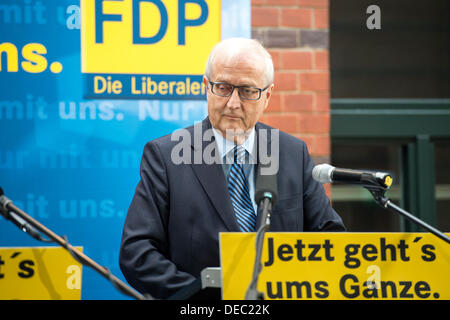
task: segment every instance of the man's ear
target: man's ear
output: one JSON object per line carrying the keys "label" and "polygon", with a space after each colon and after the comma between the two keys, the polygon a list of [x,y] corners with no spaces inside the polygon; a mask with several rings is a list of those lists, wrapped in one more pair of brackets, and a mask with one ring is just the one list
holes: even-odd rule
{"label": "man's ear", "polygon": [[264,91],[263,94],[266,94],[266,99],[265,103],[264,110],[268,107],[269,101],[271,97],[273,88],[274,88],[274,84],[271,84],[269,88]]}

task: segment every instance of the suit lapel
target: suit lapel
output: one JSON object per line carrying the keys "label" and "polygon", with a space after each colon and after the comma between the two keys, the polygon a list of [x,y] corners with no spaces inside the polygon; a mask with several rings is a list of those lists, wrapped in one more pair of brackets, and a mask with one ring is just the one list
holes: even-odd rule
{"label": "suit lapel", "polygon": [[[215,157],[215,162],[211,164],[205,164],[203,157],[199,163],[200,151],[202,156],[205,148],[208,148],[206,154],[210,153],[211,149],[211,143],[215,143],[214,137],[211,133],[212,137],[210,141],[202,141],[203,134],[212,127],[209,120],[207,117],[203,122],[194,125],[194,131],[192,135],[192,146],[194,151],[194,155],[193,159],[198,161],[193,161],[192,167],[194,172],[201,184],[205,192],[213,204],[222,220],[227,227],[229,231],[239,231],[239,227],[236,221],[231,201],[228,194],[228,189],[227,182],[224,176],[222,166],[219,161],[217,152],[214,152]],[[193,141],[196,139],[201,139],[201,150],[199,141]],[[201,127],[201,133],[199,133]]]}
{"label": "suit lapel", "polygon": [[[195,124],[190,136],[195,137],[192,140],[192,147],[197,156],[193,156],[197,161],[201,159],[201,163],[197,164],[194,160],[192,166],[194,172],[222,220],[227,227],[228,231],[239,232],[240,230],[236,220],[232,204],[228,192],[228,187],[226,179],[223,172],[222,166],[219,161],[217,152],[215,152],[215,161],[212,165],[203,163],[203,152],[208,148],[206,154],[210,153],[211,148],[210,144],[215,142],[214,136],[211,132],[211,140],[207,141],[203,141],[202,137],[205,132],[212,128],[208,117],[200,123]],[[259,165],[262,156],[270,156],[271,148],[271,135],[270,128],[264,128],[259,122],[255,125],[256,141],[257,163],[255,169],[255,178],[259,170]],[[261,213],[258,207],[257,214],[257,228],[261,225],[260,216]],[[200,139],[202,142],[196,141],[194,139]]]}

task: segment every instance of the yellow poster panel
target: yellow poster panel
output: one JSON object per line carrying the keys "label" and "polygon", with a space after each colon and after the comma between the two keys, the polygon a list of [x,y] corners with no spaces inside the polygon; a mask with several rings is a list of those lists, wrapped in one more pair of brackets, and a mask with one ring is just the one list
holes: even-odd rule
{"label": "yellow poster panel", "polygon": [[113,1],[107,0],[101,1],[81,0],[81,24],[82,73],[150,74],[181,75],[202,75],[210,50],[221,38],[221,0],[207,0],[195,2],[186,1],[136,0]]}
{"label": "yellow poster panel", "polygon": [[[442,240],[429,233],[266,233],[262,255],[262,271],[259,278],[258,290],[264,293],[265,299],[311,300],[421,300],[450,299],[450,246]],[[222,291],[223,299],[243,299],[251,279],[255,256],[255,233],[220,233],[222,277],[223,284]]]}
{"label": "yellow poster panel", "polygon": [[[59,247],[33,247],[29,248],[21,247],[13,247],[9,248],[0,248],[0,299],[37,300],[77,300],[81,299],[82,266],[64,249]],[[76,248],[82,250],[81,246]]]}

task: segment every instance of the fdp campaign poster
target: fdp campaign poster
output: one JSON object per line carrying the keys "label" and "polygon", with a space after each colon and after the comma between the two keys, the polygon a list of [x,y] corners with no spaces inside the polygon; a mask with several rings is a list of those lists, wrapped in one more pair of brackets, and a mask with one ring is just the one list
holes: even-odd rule
{"label": "fdp campaign poster", "polygon": [[[19,207],[59,235],[65,235],[72,245],[83,247],[83,252],[123,280],[118,264],[118,256],[123,223],[139,177],[140,158],[146,142],[203,119],[207,111],[205,92],[201,80],[208,53],[214,44],[223,39],[236,36],[250,37],[250,1],[226,0],[68,0],[48,1],[38,0],[1,0],[0,8],[0,184],[6,195]],[[126,299],[105,279],[89,268],[83,268],[81,299]],[[45,245],[29,237],[10,222],[1,218],[0,223],[0,247],[31,247]],[[15,274],[4,274],[5,279]]]}

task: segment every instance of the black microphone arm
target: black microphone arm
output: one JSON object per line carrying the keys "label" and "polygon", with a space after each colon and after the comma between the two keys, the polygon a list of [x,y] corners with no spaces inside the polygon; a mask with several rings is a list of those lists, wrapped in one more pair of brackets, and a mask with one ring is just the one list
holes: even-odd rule
{"label": "black microphone arm", "polygon": [[[25,225],[22,230],[28,233],[31,229],[32,237],[37,238],[33,234],[36,230],[42,233],[54,242],[55,242],[68,251],[73,257],[76,260],[82,264],[93,269],[111,282],[115,288],[124,294],[139,300],[149,300],[153,299],[149,294],[142,295],[130,287],[111,273],[108,268],[102,266],[74,247],[68,242],[66,236],[61,237],[56,234],[23,211],[14,205],[12,201],[5,196],[2,188],[0,186],[0,211],[5,218],[11,220],[20,228]],[[20,223],[21,219],[26,222],[26,224]]]}
{"label": "black microphone arm", "polygon": [[378,204],[385,208],[386,208],[401,215],[407,219],[412,222],[433,234],[437,237],[441,239],[450,244],[450,238],[446,234],[431,226],[426,223],[425,222],[406,211],[391,202],[388,198],[373,195]]}
{"label": "black microphone arm", "polygon": [[270,216],[272,209],[276,202],[278,197],[277,182],[277,177],[275,174],[271,175],[265,175],[261,174],[262,164],[258,165],[258,173],[256,181],[255,196],[255,202],[262,208],[261,225],[256,234],[255,245],[256,252],[252,277],[251,281],[245,295],[245,300],[263,300],[265,295],[257,290],[257,286],[259,275],[262,270],[261,257],[262,259],[262,251],[265,233],[270,229]]}
{"label": "black microphone arm", "polygon": [[[393,180],[391,175],[386,173],[382,173],[377,178],[376,174],[365,173],[354,170],[346,169],[337,169],[338,172],[357,172],[361,177],[361,182],[359,183],[371,193],[377,203],[382,207],[390,210],[399,214],[408,220],[428,231],[439,238],[450,244],[450,239],[447,235],[401,208],[391,202],[392,201],[385,196],[385,192],[389,189],[392,184]],[[326,183],[333,182],[333,173],[336,169],[333,167],[327,164],[322,164],[314,167],[312,175],[315,180],[321,183]],[[344,182],[344,180],[340,178],[339,182]],[[348,183],[355,183],[355,181],[353,180]]]}

